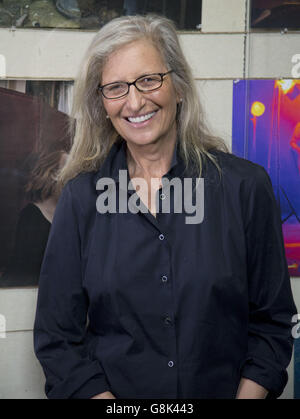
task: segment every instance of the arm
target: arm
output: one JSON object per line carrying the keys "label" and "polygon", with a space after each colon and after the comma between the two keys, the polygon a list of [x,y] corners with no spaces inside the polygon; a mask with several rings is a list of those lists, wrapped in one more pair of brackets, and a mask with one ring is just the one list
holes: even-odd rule
{"label": "arm", "polygon": [[43,367],[46,378],[46,393],[49,398],[61,399],[76,398],[88,398],[109,390],[104,372],[99,362],[91,358],[91,343],[86,342],[86,333],[88,298],[82,286],[81,247],[78,216],[74,208],[70,184],[68,184],[63,191],[56,209],[42,266],[34,331],[34,344],[36,355]]}
{"label": "arm", "polygon": [[111,392],[105,392],[100,394],[99,394],[93,397],[90,398],[92,399],[116,399]]}
{"label": "arm", "polygon": [[243,378],[242,378],[238,389],[236,399],[265,399],[268,393],[266,389],[255,382],[254,381]]}
{"label": "arm", "polygon": [[[288,380],[286,369],[291,359],[293,343],[291,331],[292,325],[292,317],[297,311],[293,300],[283,241],[280,214],[274,195],[271,182],[269,177],[263,168],[258,167],[248,186],[244,200],[247,204],[244,210],[247,253],[248,288],[249,300],[248,349],[247,356],[242,367],[241,376],[246,379],[253,381],[265,389],[269,391],[268,397],[273,398],[279,397]],[[242,381],[240,388],[240,394],[245,395],[245,388],[249,388],[249,383]]]}

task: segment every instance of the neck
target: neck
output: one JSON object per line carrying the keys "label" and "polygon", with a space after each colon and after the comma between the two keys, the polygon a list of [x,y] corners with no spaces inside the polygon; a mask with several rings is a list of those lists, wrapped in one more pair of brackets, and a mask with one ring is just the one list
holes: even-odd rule
{"label": "neck", "polygon": [[138,177],[142,177],[146,179],[156,178],[160,178],[169,171],[176,142],[176,136],[168,141],[158,142],[153,144],[138,146],[127,143],[127,159],[129,174],[131,178]]}
{"label": "neck", "polygon": [[35,204],[40,210],[46,219],[51,223],[52,223],[53,218],[55,210],[57,204],[57,200],[55,198],[51,197],[43,201],[35,202]]}

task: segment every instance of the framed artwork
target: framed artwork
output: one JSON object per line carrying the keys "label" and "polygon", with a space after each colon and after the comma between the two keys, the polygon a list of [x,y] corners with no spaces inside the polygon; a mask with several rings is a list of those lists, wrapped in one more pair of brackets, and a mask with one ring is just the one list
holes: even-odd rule
{"label": "framed artwork", "polygon": [[300,0],[251,0],[251,27],[259,29],[287,29],[291,30],[296,29],[300,30]]}
{"label": "framed artwork", "polygon": [[179,29],[184,30],[196,30],[201,28],[201,22],[202,0],[87,0],[52,0],[11,1],[6,0],[0,3],[0,27],[33,28],[37,29],[42,28],[88,29],[99,29],[110,20],[123,15],[131,15],[153,13],[165,16],[174,21]]}
{"label": "framed artwork", "polygon": [[291,277],[300,277],[300,134],[300,80],[242,80],[234,83],[233,94],[233,144],[232,149],[233,153],[259,164],[264,167],[270,176],[277,201],[280,208],[285,248],[289,271]]}
{"label": "framed artwork", "polygon": [[51,225],[51,219],[58,197],[56,174],[66,160],[70,146],[70,138],[68,130],[69,116],[61,109],[69,110],[68,104],[71,94],[72,82],[50,82],[2,81],[0,89],[0,191],[1,196],[0,205],[0,287],[14,287],[37,286],[40,268]]}

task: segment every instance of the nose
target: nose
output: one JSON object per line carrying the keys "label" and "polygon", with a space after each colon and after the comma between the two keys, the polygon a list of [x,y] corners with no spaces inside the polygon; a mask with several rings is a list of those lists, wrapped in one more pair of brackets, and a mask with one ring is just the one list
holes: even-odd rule
{"label": "nose", "polygon": [[127,103],[128,109],[132,111],[132,112],[136,112],[140,110],[144,105],[146,100],[144,94],[137,89],[134,85],[130,85],[129,92],[127,96]]}

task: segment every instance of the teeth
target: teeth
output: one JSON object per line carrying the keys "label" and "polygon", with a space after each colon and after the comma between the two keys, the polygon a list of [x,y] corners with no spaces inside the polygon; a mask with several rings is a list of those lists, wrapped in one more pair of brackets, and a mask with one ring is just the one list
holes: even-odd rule
{"label": "teeth", "polygon": [[144,122],[152,118],[155,114],[155,112],[152,112],[152,113],[142,116],[134,118],[133,117],[129,117],[128,120],[132,123],[139,123]]}

